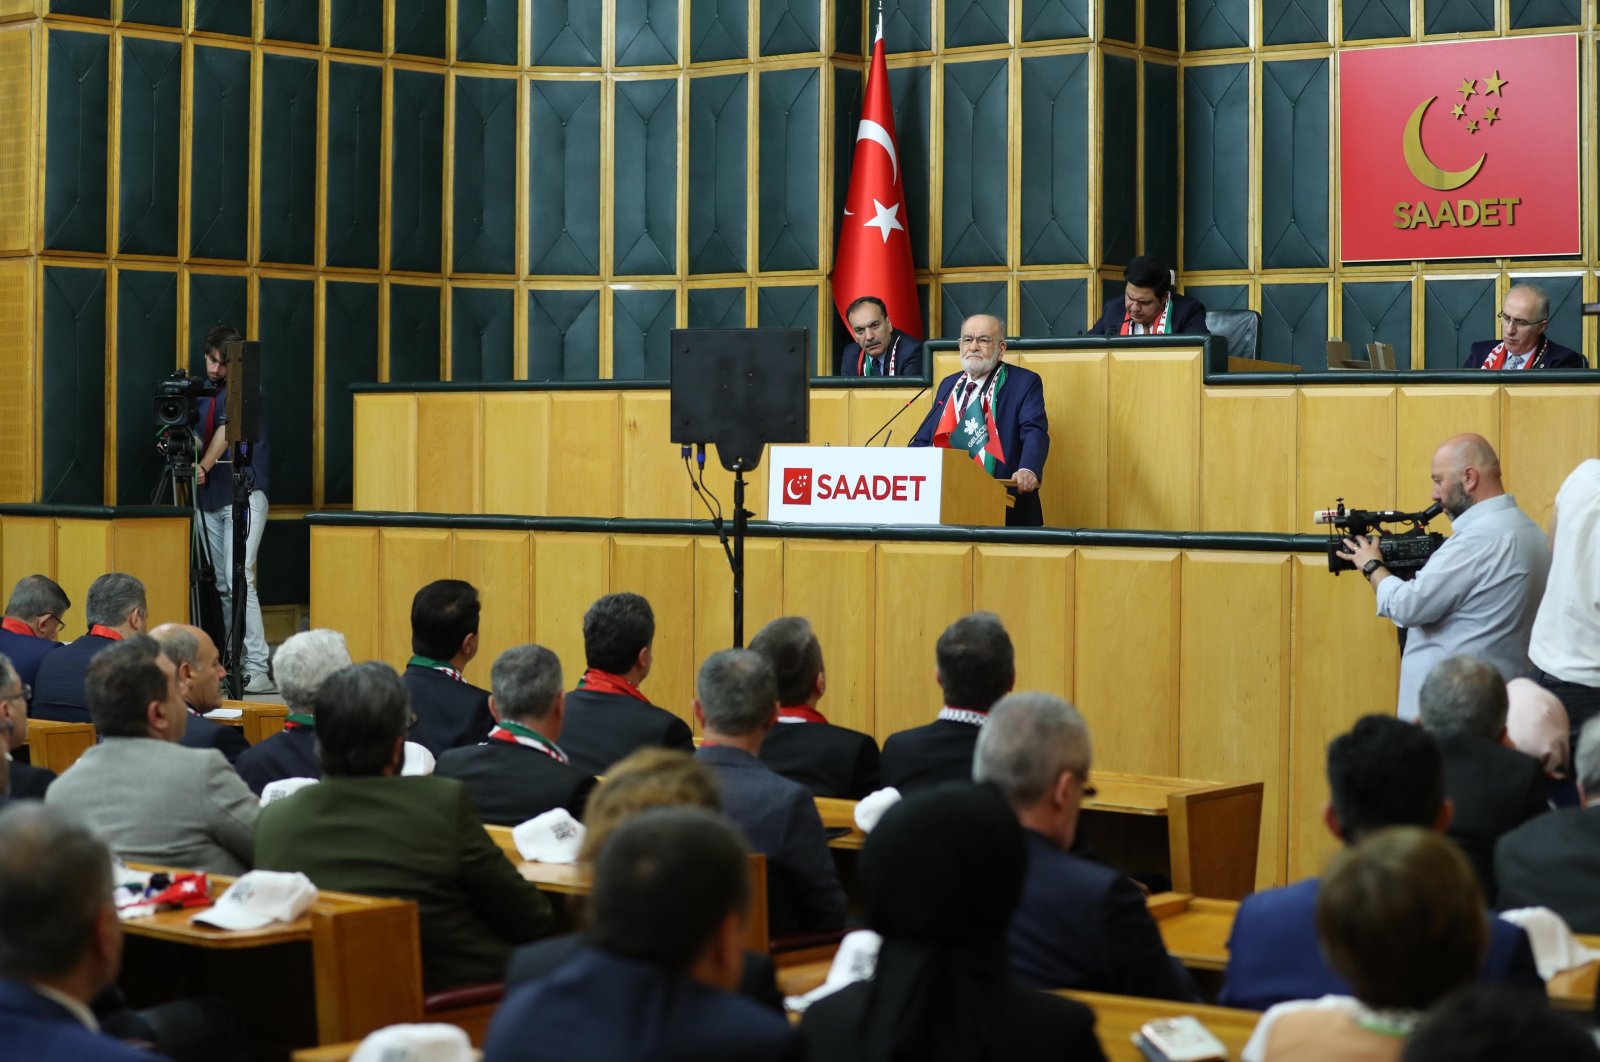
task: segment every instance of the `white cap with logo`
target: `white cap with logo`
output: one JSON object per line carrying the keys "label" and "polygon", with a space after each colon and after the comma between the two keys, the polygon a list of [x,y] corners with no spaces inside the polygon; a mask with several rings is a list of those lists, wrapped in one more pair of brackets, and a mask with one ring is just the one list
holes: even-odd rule
{"label": "white cap with logo", "polygon": [[317,888],[304,874],[296,872],[277,872],[256,870],[241,876],[219,897],[213,906],[195,915],[191,921],[227,930],[252,930],[262,928],[276,921],[290,922],[302,915],[317,898]]}

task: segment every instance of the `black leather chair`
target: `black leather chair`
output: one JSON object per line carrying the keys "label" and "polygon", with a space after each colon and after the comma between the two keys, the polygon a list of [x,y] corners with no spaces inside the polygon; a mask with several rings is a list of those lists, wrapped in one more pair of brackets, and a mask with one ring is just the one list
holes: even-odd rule
{"label": "black leather chair", "polygon": [[1223,337],[1227,343],[1227,355],[1234,357],[1254,359],[1259,358],[1259,340],[1261,328],[1261,316],[1259,312],[1247,309],[1226,309],[1222,310],[1207,310],[1206,315],[1206,324],[1212,335]]}

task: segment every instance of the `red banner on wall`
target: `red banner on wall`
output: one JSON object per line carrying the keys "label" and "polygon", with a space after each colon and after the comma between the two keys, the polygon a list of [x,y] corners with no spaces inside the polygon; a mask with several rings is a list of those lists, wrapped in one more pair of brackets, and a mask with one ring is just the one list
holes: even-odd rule
{"label": "red banner on wall", "polygon": [[1580,250],[1580,215],[1577,36],[1558,35],[1343,50],[1339,56],[1341,261],[1367,261],[1563,255],[1575,256]]}

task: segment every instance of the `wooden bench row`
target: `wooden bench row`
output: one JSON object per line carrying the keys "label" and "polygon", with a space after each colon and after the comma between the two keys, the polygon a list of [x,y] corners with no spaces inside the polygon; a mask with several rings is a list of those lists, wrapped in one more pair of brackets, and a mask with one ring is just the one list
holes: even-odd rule
{"label": "wooden bench row", "polygon": [[[96,743],[96,731],[91,723],[29,719],[29,736],[30,762],[60,774],[73,764],[82,754]],[[241,711],[239,717],[216,719],[219,723],[240,728],[249,742],[253,745],[282,730],[288,713],[287,707],[282,704],[227,700],[222,707]]]}

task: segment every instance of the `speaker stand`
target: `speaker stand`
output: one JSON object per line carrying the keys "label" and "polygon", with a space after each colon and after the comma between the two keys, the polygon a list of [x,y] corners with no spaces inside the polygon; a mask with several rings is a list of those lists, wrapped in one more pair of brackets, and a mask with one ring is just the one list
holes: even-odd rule
{"label": "speaker stand", "polygon": [[732,565],[733,648],[744,648],[744,572],[745,540],[750,513],[745,508],[746,483],[744,477],[744,462],[737,462],[734,472],[733,505],[733,550]]}

